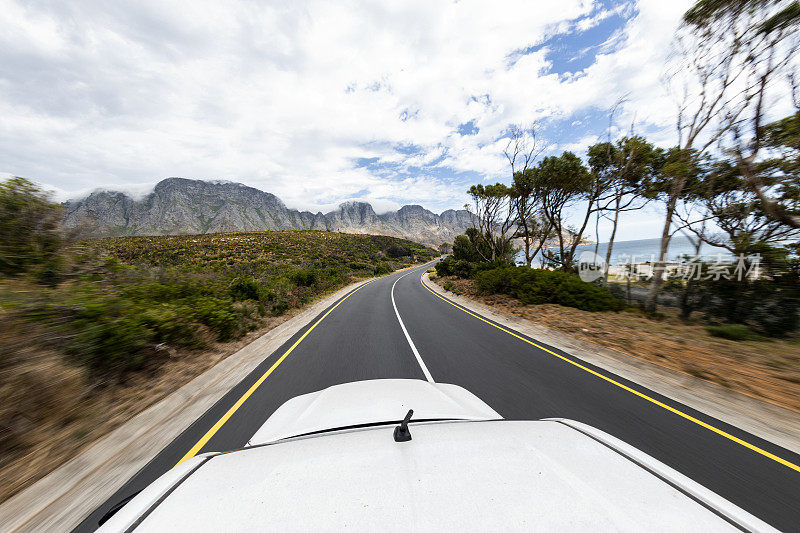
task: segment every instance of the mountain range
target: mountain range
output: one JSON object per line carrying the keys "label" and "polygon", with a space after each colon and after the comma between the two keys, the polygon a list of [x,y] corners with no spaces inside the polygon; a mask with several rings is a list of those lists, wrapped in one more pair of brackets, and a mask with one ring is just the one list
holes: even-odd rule
{"label": "mountain range", "polygon": [[96,191],[84,198],[65,202],[65,225],[85,238],[142,235],[195,234],[222,232],[275,230],[320,230],[351,233],[378,234],[404,238],[435,246],[452,240],[472,224],[467,210],[448,210],[438,215],[418,205],[405,205],[398,210],[376,215],[371,205],[365,202],[346,202],[330,213],[302,211],[287,208],[277,196],[239,183],[209,181],[178,178],[168,178],[158,183],[152,192],[140,199],[135,199],[123,192],[111,191]]}

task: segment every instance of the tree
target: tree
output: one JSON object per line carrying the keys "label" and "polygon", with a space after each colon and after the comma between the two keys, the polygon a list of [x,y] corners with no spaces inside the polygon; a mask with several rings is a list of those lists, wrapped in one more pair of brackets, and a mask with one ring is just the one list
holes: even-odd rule
{"label": "tree", "polygon": [[62,244],[61,227],[62,207],[50,201],[49,196],[33,183],[23,178],[13,177],[0,184],[0,273],[14,275],[29,271],[35,267],[42,278],[51,279],[58,264],[59,254]]}
{"label": "tree", "polygon": [[763,145],[775,156],[750,166],[745,162],[741,174],[746,178],[746,183],[760,201],[762,211],[775,220],[795,228],[800,228],[800,100],[795,96],[795,105],[798,111],[794,114],[766,125],[762,131]]}
{"label": "tree", "polygon": [[[511,250],[511,245],[507,235],[514,222],[513,212],[510,208],[511,193],[508,187],[500,182],[495,184],[485,186],[481,184],[471,186],[468,192],[472,199],[472,207],[468,204],[465,206],[470,212],[474,228],[477,232],[477,238],[485,243],[488,247],[488,253],[482,260],[492,262],[508,254]],[[478,248],[480,254],[482,249]]]}
{"label": "tree", "polygon": [[510,188],[510,208],[515,218],[516,231],[512,237],[522,239],[526,263],[529,268],[533,259],[552,234],[552,226],[543,216],[541,210],[541,203],[535,183],[532,170],[535,161],[543,149],[537,146],[536,123],[526,130],[516,127],[511,128],[507,145],[504,154],[509,163],[512,179],[512,184]]}
{"label": "tree", "polygon": [[[536,193],[541,200],[541,210],[547,223],[551,226],[559,245],[556,251],[543,249],[542,252],[547,261],[566,271],[572,268],[576,249],[580,242],[591,215],[597,209],[596,204],[600,192],[592,175],[573,152],[564,151],[561,156],[552,156],[544,158],[533,170],[532,175]],[[580,201],[585,201],[587,206],[581,226],[576,231],[569,227],[565,212]],[[570,242],[566,242],[565,235],[569,235]]]}
{"label": "tree", "polygon": [[700,206],[703,214],[699,220],[712,219],[719,231],[711,231],[704,225],[699,226],[687,217],[679,216],[684,227],[705,242],[713,246],[723,248],[736,255],[745,255],[754,253],[766,246],[774,246],[789,238],[798,236],[798,230],[769,215],[754,192],[746,187],[745,180],[735,160],[709,161],[704,180],[699,180],[688,190],[687,202]]}
{"label": "tree", "polygon": [[658,158],[656,164],[658,171],[651,174],[646,186],[646,194],[649,198],[661,201],[665,208],[665,217],[660,239],[659,256],[653,267],[653,276],[647,297],[645,301],[645,309],[650,312],[656,311],[657,296],[663,283],[663,275],[665,268],[665,260],[671,238],[684,227],[672,228],[680,203],[687,199],[689,194],[687,189],[703,178],[704,169],[700,155],[695,150],[675,147],[666,151],[658,152]]}
{"label": "tree", "polygon": [[513,249],[507,237],[505,243],[498,242],[501,237],[497,235],[491,236],[481,235],[479,231],[475,228],[467,228],[464,235],[460,235],[455,238],[453,247],[452,256],[453,259],[466,261],[472,263],[483,263],[490,262],[491,253],[490,240],[495,240],[493,246],[498,250],[505,250],[502,254],[496,256],[493,261],[500,262],[512,262],[512,257]]}
{"label": "tree", "polygon": [[745,185],[756,195],[764,213],[788,226],[800,229],[800,219],[796,199],[791,198],[787,207],[786,187],[781,185],[782,175],[765,175],[759,164],[764,147],[784,147],[781,134],[775,135],[780,130],[791,135],[792,129],[796,133],[798,114],[763,127],[765,113],[774,101],[776,83],[788,78],[791,91],[785,91],[781,96],[791,95],[795,109],[800,113],[800,99],[798,92],[794,58],[800,48],[800,4],[795,0],[702,0],[684,14],[684,21],[694,36],[714,47],[717,55],[726,61],[716,69],[737,81],[739,91],[733,91],[734,98],[723,99],[719,127],[723,151],[734,156]]}
{"label": "tree", "polygon": [[446,242],[441,244],[438,248],[439,253],[442,255],[446,255],[450,253],[452,249],[452,245]]}
{"label": "tree", "polygon": [[758,135],[767,97],[767,90],[775,79],[788,68],[792,56],[797,48],[796,27],[800,12],[796,1],[775,0],[701,0],[684,14],[684,25],[677,39],[679,54],[667,79],[672,86],[678,85],[682,88],[677,117],[678,146],[672,153],[672,182],[667,192],[662,187],[661,194],[667,196],[665,218],[660,249],[645,307],[649,311],[655,311],[658,293],[663,282],[664,262],[672,232],[676,202],[681,198],[694,161],[704,156],[708,148],[716,144],[728,144],[721,149],[735,153],[748,184],[763,197],[765,192],[754,175],[747,175],[751,165],[756,164],[761,142]]}
{"label": "tree", "polygon": [[[607,247],[605,260],[606,265],[610,265],[613,247],[621,212],[643,208],[644,187],[651,175],[658,170],[658,164],[661,158],[659,151],[641,136],[620,138],[616,143],[602,142],[589,147],[587,154],[590,168],[598,181],[604,183],[603,187],[609,191],[602,200],[599,213],[611,213],[608,217],[613,224]],[[604,283],[608,282],[608,268],[604,274]]]}

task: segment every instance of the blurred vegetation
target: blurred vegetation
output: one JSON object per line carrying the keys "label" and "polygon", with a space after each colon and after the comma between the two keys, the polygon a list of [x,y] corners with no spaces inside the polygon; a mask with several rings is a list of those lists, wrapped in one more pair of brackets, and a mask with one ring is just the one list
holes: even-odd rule
{"label": "blurred vegetation", "polygon": [[764,340],[764,338],[756,333],[746,325],[742,324],[724,324],[726,325],[710,326],[705,327],[712,336],[738,341],[747,340]]}
{"label": "blurred vegetation", "polygon": [[215,342],[231,341],[262,325],[268,317],[281,315],[360,278],[386,274],[400,268],[431,259],[437,252],[420,244],[392,237],[309,231],[297,231],[113,238],[70,244],[59,227],[60,208],[30,182],[15,177],[0,185],[0,320],[34,323],[48,332],[43,338],[33,340],[65,354],[69,360],[99,375],[116,375],[154,364],[178,348],[199,349]]}
{"label": "blurred vegetation", "polygon": [[16,275],[27,271],[43,280],[51,280],[55,272],[59,267],[60,257],[59,253],[63,241],[59,226],[62,217],[61,206],[50,201],[49,195],[41,191],[31,182],[23,178],[13,177],[0,184],[0,275]]}

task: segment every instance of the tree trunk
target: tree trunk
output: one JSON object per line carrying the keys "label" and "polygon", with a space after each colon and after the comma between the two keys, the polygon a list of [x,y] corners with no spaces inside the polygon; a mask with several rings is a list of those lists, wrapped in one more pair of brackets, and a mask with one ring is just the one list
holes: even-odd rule
{"label": "tree trunk", "polygon": [[608,285],[609,270],[611,263],[612,250],[618,225],[619,211],[621,198],[617,197],[612,229],[607,248],[605,260],[606,266],[604,274],[603,283],[604,287]]}
{"label": "tree trunk", "polygon": [[[680,311],[681,309],[680,317],[687,321],[694,309],[695,305],[691,300],[691,291],[694,281],[691,276],[687,280],[680,297]],[[694,244],[695,250],[695,257],[699,257],[699,253],[703,242],[699,237]]]}
{"label": "tree trunk", "polygon": [[595,238],[596,240],[595,247],[594,251],[595,255],[599,255],[599,224],[600,212],[599,209],[596,213],[595,230]]}
{"label": "tree trunk", "polygon": [[658,261],[653,266],[653,276],[647,297],[645,301],[645,310],[651,313],[656,311],[657,307],[657,299],[659,291],[663,283],[663,273],[665,269],[664,263],[671,237],[670,230],[673,217],[677,201],[677,195],[674,195],[667,204],[667,210],[661,238]]}

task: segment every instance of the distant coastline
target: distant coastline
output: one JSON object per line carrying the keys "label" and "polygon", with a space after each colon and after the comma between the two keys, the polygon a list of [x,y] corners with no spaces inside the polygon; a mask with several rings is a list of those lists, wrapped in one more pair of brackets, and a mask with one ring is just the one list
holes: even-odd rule
{"label": "distant coastline", "polygon": [[[658,259],[660,247],[660,238],[616,241],[612,249],[611,264],[630,263],[628,262],[643,263],[650,262]],[[695,256],[695,247],[691,240],[684,236],[676,236],[671,239],[667,254],[667,260],[675,261],[686,255]],[[577,255],[585,251],[594,252],[596,247],[599,255],[605,259],[608,243],[583,242],[577,246],[576,251]],[[700,255],[706,257],[729,256],[730,252],[723,248],[703,244],[700,249]],[[524,252],[519,252],[517,256],[517,261],[524,261]],[[540,253],[534,259],[534,263],[540,260]],[[548,249],[557,248],[557,246],[548,247]]]}

